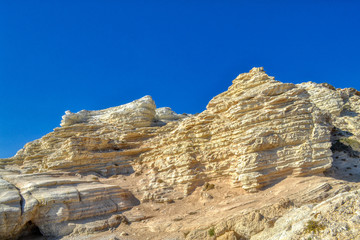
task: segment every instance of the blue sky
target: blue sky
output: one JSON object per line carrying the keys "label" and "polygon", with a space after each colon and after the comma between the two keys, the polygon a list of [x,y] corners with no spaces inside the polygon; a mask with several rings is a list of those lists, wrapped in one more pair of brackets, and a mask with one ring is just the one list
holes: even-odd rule
{"label": "blue sky", "polygon": [[227,89],[238,74],[249,71],[253,66],[263,66],[268,74],[281,81],[297,83],[305,81],[327,82],[337,87],[352,87],[360,89],[359,67],[360,63],[360,1],[337,0],[301,1],[170,1],[72,0],[0,1],[0,157],[10,157],[27,142],[37,139],[58,127],[64,111],[96,110],[123,104],[146,95],[152,95],[158,107],[168,106],[179,113],[194,113],[203,111],[211,98]]}

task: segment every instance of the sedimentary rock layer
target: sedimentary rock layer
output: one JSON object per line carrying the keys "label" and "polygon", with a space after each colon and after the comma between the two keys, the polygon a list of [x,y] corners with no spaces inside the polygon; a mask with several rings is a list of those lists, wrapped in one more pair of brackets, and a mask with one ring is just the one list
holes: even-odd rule
{"label": "sedimentary rock layer", "polygon": [[26,229],[30,223],[38,227],[43,235],[48,236],[61,236],[69,234],[80,224],[81,226],[81,220],[87,219],[97,216],[120,212],[130,208],[138,203],[131,193],[117,186],[99,183],[95,176],[91,176],[86,179],[75,176],[66,176],[63,174],[25,174],[19,175],[12,172],[5,171],[1,171],[0,186],[0,235],[2,239],[11,238],[18,236],[20,232]]}
{"label": "sedimentary rock layer", "polygon": [[[193,115],[177,114],[169,108],[157,108],[152,98],[147,96],[124,105],[96,111],[83,110],[77,113],[66,111],[59,128],[39,139],[27,144],[12,158],[0,160],[0,216],[0,238],[14,237],[31,223],[36,225],[45,235],[62,236],[81,229],[78,221],[91,219],[122,211],[138,204],[130,192],[117,186],[98,182],[95,177],[109,177],[114,175],[137,176],[139,180],[133,188],[142,194],[142,201],[170,202],[191,194],[196,187],[210,181],[220,180],[232,187],[244,189],[249,192],[253,192],[290,176],[303,176],[332,171],[332,155],[356,157],[360,150],[358,126],[360,122],[360,95],[355,89],[336,89],[327,84],[304,83],[300,84],[282,83],[267,75],[262,68],[254,68],[248,73],[240,74],[226,91],[213,98],[202,113]],[[105,226],[117,224],[115,220]],[[341,167],[336,160],[335,166]]]}
{"label": "sedimentary rock layer", "polygon": [[163,127],[155,137],[148,140],[145,144],[150,150],[141,154],[138,166],[143,170],[149,169],[149,180],[150,184],[144,187],[153,188],[154,192],[149,191],[147,198],[156,198],[160,188],[168,189],[182,183],[185,193],[189,193],[197,186],[210,179],[222,178],[226,181],[249,191],[255,191],[289,175],[300,176],[309,175],[323,172],[331,166],[330,135],[331,127],[326,121],[322,112],[311,100],[309,93],[306,89],[292,84],[279,82],[270,77],[260,68],[255,68],[248,73],[239,75],[227,91],[213,98],[209,103],[206,110],[198,115],[188,118],[177,124]]}

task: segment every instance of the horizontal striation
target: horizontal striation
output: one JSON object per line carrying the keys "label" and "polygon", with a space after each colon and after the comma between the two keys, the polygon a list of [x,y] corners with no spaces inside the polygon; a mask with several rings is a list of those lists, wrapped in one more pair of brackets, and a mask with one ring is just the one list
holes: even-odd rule
{"label": "horizontal striation", "polygon": [[[147,144],[152,145],[152,150],[140,155],[139,167],[143,171],[149,170],[149,179],[161,178],[163,189],[169,186],[182,185],[185,193],[206,181],[222,177],[236,186],[240,186],[248,191],[253,191],[291,175],[299,176],[322,172],[331,166],[330,135],[330,127],[323,121],[324,117],[315,104],[311,101],[309,93],[305,89],[292,84],[278,82],[271,77],[267,76],[261,68],[254,68],[251,72],[240,75],[233,81],[233,85],[225,92],[213,98],[209,103],[206,110],[200,114],[186,119],[168,131],[149,140]],[[150,181],[147,187],[143,187],[147,190],[145,198],[155,192],[160,194],[159,185]]]}

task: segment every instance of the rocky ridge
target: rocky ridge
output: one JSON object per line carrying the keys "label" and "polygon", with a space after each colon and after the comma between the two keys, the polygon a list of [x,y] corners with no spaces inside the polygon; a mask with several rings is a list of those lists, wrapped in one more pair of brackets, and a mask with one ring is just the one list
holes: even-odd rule
{"label": "rocky ridge", "polygon": [[[333,238],[352,239],[358,237],[357,207],[360,197],[357,191],[360,174],[358,169],[360,145],[358,128],[360,93],[353,89],[336,89],[328,84],[304,83],[300,84],[282,83],[267,75],[262,68],[254,68],[248,73],[240,74],[226,92],[219,94],[210,101],[205,111],[197,115],[177,114],[169,108],[157,108],[152,98],[147,96],[124,105],[97,111],[66,112],[59,128],[39,139],[27,144],[12,158],[0,160],[0,238],[16,238],[36,228],[45,236],[69,238],[112,228],[141,233],[150,236],[149,232],[166,234],[161,239],[175,234],[178,239],[300,239],[306,236],[316,239]],[[184,214],[173,219],[158,209],[172,212],[177,205],[186,206],[189,200],[198,208],[189,215]],[[250,211],[218,211],[219,216],[209,218],[204,206],[221,209],[223,201],[234,209],[251,206]],[[303,193],[298,193],[283,189],[278,191],[284,200],[280,200],[270,189],[281,189],[281,184],[287,181],[297,182],[299,189],[303,188]],[[350,206],[352,210],[344,215],[344,211],[331,215],[338,203]],[[262,197],[272,204],[265,208],[254,203],[261,202],[256,196]],[[185,224],[194,216],[201,225]],[[123,236],[124,239],[142,239],[141,236]],[[314,223],[316,228],[310,232],[308,223]],[[336,225],[337,219],[341,219],[343,225]],[[115,232],[107,236],[119,236]]]}

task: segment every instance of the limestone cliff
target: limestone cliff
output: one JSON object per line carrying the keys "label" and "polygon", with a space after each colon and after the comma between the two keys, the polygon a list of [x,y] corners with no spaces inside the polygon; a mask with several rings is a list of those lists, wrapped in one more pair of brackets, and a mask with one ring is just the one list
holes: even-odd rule
{"label": "limestone cliff", "polygon": [[[154,188],[157,192],[162,185],[167,188],[178,184],[184,185],[185,193],[189,193],[196,186],[201,185],[206,181],[221,178],[236,187],[240,187],[249,191],[255,191],[289,175],[300,176],[309,175],[323,172],[330,167],[332,162],[330,137],[331,127],[325,120],[325,116],[311,100],[309,94],[305,89],[292,84],[278,82],[271,77],[267,76],[261,68],[255,68],[248,73],[239,75],[227,91],[213,98],[208,105],[206,110],[198,115],[185,119],[181,122],[165,127],[153,138],[148,140],[145,144],[150,150],[141,154],[137,165],[140,170],[148,169],[154,186],[147,184],[147,188]],[[160,179],[162,184],[154,184]]]}
{"label": "limestone cliff", "polygon": [[[96,111],[83,110],[77,113],[66,111],[59,128],[39,139],[27,144],[12,158],[0,160],[0,238],[15,238],[32,228],[37,227],[43,235],[57,237],[91,232],[117,227],[123,222],[135,222],[130,226],[137,227],[136,222],[150,218],[137,210],[150,211],[148,206],[177,202],[184,204],[190,200],[210,205],[219,201],[214,193],[210,194],[207,190],[217,191],[219,195],[231,193],[235,196],[262,196],[264,190],[283,180],[295,177],[318,176],[325,185],[299,195],[283,191],[284,196],[289,197],[293,203],[298,196],[303,200],[296,203],[299,207],[310,200],[319,202],[329,197],[337,198],[335,192],[341,188],[338,179],[355,182],[360,180],[360,176],[357,167],[360,155],[360,137],[358,129],[360,125],[360,94],[354,89],[336,89],[328,84],[304,83],[300,84],[282,83],[267,75],[262,68],[254,68],[248,73],[240,74],[226,91],[213,98],[203,113],[192,115],[175,113],[169,108],[157,108],[152,98],[147,96],[124,105]],[[220,239],[243,238],[278,238],[280,218],[287,210],[290,217],[298,211],[308,214],[318,207],[295,210],[289,204],[277,214],[268,214],[257,221],[258,225],[244,230],[235,222],[252,221],[255,213],[227,213],[209,221],[206,214],[197,216],[197,220],[204,218],[197,231],[182,222],[183,216],[168,226],[156,224],[156,217],[145,227],[140,224],[141,228],[150,228],[152,232],[168,233],[181,230],[187,239],[202,239],[209,236],[208,228],[213,226],[214,236]],[[298,236],[307,235],[304,219],[299,226]],[[288,231],[285,239],[295,239],[294,232]],[[347,199],[357,201],[357,192]],[[225,226],[220,225],[224,219],[231,221]],[[324,215],[331,211],[324,206]],[[356,236],[357,232],[353,232],[351,236]],[[321,193],[322,198],[316,198]]]}

